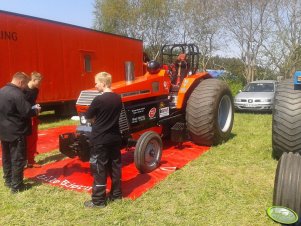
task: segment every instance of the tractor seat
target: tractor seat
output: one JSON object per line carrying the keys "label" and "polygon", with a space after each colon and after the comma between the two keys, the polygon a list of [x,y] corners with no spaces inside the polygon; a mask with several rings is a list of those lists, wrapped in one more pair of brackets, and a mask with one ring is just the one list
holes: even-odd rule
{"label": "tractor seat", "polygon": [[178,92],[180,87],[179,85],[171,84],[170,91],[171,92]]}

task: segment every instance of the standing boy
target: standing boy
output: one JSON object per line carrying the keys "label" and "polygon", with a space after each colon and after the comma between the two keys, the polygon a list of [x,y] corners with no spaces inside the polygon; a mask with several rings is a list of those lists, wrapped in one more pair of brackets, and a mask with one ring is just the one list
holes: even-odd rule
{"label": "standing boy", "polygon": [[92,122],[92,126],[91,143],[92,145],[90,159],[90,167],[93,177],[92,200],[86,201],[83,206],[90,208],[102,208],[106,206],[106,183],[108,173],[111,177],[112,183],[109,199],[113,201],[113,200],[122,198],[121,185],[121,154],[120,150],[121,142],[121,137],[119,127],[119,118],[122,106],[121,97],[117,94],[113,93],[111,89],[112,77],[109,73],[101,72],[95,75],[95,86],[98,91],[102,93],[102,94],[94,98],[89,108],[86,113],[86,118]]}
{"label": "standing boy", "polygon": [[[26,137],[27,145],[27,150],[26,154],[27,160],[27,167],[29,168],[33,168],[31,167],[38,168],[42,166],[38,164],[37,164],[34,159],[35,155],[37,152],[38,129],[38,116],[35,116],[28,120],[29,126],[29,133],[31,134]],[[31,80],[29,81],[27,86],[24,91],[25,97],[27,101],[32,105],[30,106],[34,106],[36,105],[36,101],[39,93],[39,88],[42,80],[42,76],[40,73],[36,72],[32,72],[31,75]]]}

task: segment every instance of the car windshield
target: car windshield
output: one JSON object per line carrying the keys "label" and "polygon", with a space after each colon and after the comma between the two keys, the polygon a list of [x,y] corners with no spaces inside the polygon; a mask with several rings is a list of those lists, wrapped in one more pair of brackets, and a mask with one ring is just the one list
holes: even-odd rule
{"label": "car windshield", "polygon": [[274,84],[272,83],[249,83],[243,90],[243,92],[274,92]]}

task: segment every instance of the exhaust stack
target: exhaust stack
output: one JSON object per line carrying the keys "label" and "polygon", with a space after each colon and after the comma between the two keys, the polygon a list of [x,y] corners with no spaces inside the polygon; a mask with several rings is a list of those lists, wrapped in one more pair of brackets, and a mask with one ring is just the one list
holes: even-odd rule
{"label": "exhaust stack", "polygon": [[134,63],[130,61],[126,61],[125,64],[125,78],[126,82],[130,82],[134,81],[135,77],[134,72]]}

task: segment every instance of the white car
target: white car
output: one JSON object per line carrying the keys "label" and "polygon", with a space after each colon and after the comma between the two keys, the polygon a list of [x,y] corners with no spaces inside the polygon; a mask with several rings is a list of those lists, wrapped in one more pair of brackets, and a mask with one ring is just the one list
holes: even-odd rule
{"label": "white car", "polygon": [[242,111],[271,111],[273,106],[274,96],[277,84],[277,81],[273,80],[257,80],[259,81],[250,82],[246,87],[245,85],[244,89],[237,94],[234,99],[234,103],[235,109]]}

